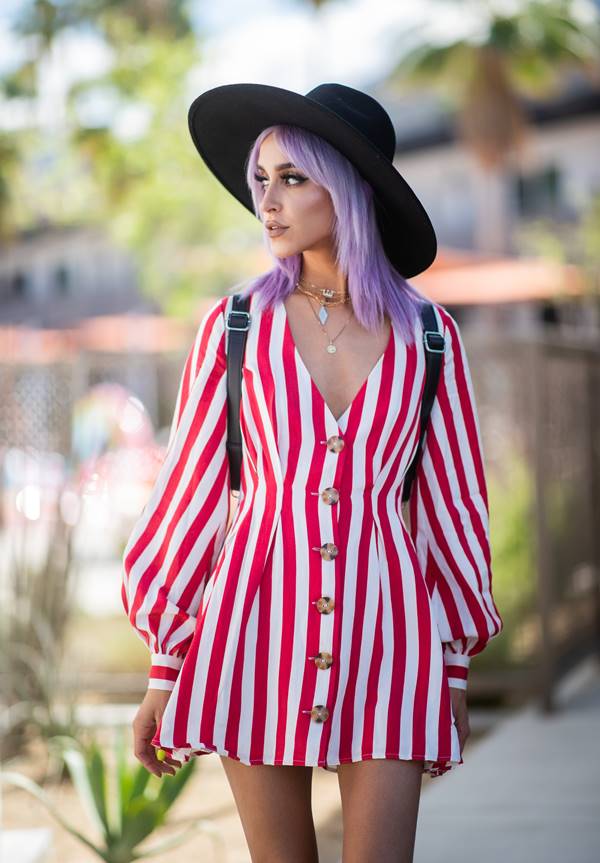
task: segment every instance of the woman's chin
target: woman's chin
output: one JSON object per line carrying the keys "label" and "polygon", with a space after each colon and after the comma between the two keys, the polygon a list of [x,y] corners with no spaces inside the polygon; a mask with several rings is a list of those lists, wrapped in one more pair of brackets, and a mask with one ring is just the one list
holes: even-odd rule
{"label": "woman's chin", "polygon": [[277,243],[271,242],[271,250],[274,255],[279,258],[286,258],[297,254],[301,251],[292,246],[281,243]]}

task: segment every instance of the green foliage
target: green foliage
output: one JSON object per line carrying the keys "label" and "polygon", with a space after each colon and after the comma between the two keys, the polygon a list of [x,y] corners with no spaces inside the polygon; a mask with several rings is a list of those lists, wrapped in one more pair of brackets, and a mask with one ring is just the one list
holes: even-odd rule
{"label": "green foliage", "polygon": [[[474,20],[478,23],[467,36],[465,23],[465,34],[449,42],[436,44],[419,42],[403,55],[394,74],[399,81],[409,76],[414,80],[444,86],[446,78],[451,78],[459,86],[467,80],[473,68],[472,57],[482,46],[493,48],[504,60],[516,87],[533,95],[543,95],[549,87],[559,83],[561,75],[567,65],[583,66],[594,61],[600,46],[600,29],[597,15],[589,5],[587,17],[581,5],[571,0],[527,0],[515,6],[511,12],[506,12],[506,4],[493,2],[482,5],[478,0],[473,0],[471,14],[465,16],[465,21]],[[463,0],[439,0],[449,6],[465,6]]]}
{"label": "green foliage", "polygon": [[[84,164],[97,189],[95,217],[109,232],[116,243],[132,252],[137,262],[142,290],[166,311],[189,316],[199,296],[216,294],[215,284],[225,270],[227,283],[237,277],[236,262],[221,254],[215,241],[219,234],[240,223],[243,214],[234,199],[228,200],[219,184],[204,166],[191,141],[187,125],[188,98],[185,89],[187,76],[199,59],[197,44],[193,37],[179,38],[175,52],[172,44],[153,34],[134,37],[129,23],[121,19],[114,33],[114,64],[105,76],[80,83],[72,89],[69,104],[72,121],[71,146]],[[86,100],[98,93],[114,93],[116,121],[133,107],[142,111],[144,119],[137,130],[128,129],[123,120],[110,127],[89,128],[79,119]]]}
{"label": "green foliage", "polygon": [[181,832],[147,848],[139,848],[156,829],[164,825],[171,808],[183,791],[195,770],[196,762],[194,758],[177,770],[175,775],[152,776],[141,764],[131,765],[126,755],[124,732],[122,728],[117,735],[114,751],[108,752],[93,740],[85,745],[69,736],[56,736],[49,742],[67,766],[72,781],[82,805],[98,839],[91,839],[65,820],[44,789],[26,776],[13,771],[0,771],[0,781],[19,787],[36,797],[46,807],[61,826],[107,863],[129,863],[156,855],[179,845],[200,831],[209,835],[215,844],[215,851],[222,850],[222,841],[213,824],[205,819],[195,819]]}
{"label": "green foliage", "polygon": [[44,46],[51,45],[62,32],[76,28],[91,29],[110,40],[116,12],[131,23],[140,34],[147,32],[159,32],[166,38],[177,38],[189,32],[190,23],[187,11],[188,0],[172,0],[150,3],[145,0],[25,0],[20,4],[14,25],[15,32],[21,37],[36,36]]}
{"label": "green foliage", "polygon": [[482,654],[475,659],[478,668],[507,665],[514,663],[515,641],[524,622],[536,612],[536,579],[534,533],[532,529],[533,508],[533,477],[525,462],[514,452],[501,477],[488,476],[488,490],[490,513],[490,536],[492,560],[492,588],[495,602],[502,617],[504,625],[502,633],[491,641]]}
{"label": "green foliage", "polygon": [[76,734],[78,729],[75,714],[76,688],[68,679],[70,671],[65,660],[64,641],[73,610],[73,582],[75,571],[72,562],[72,526],[64,521],[59,510],[60,495],[56,495],[54,512],[47,510],[48,544],[44,555],[36,563],[16,551],[19,545],[23,548],[35,541],[35,523],[28,520],[13,534],[19,539],[5,549],[5,600],[0,608],[0,674],[3,684],[3,700],[10,718],[8,724],[13,740],[2,742],[2,748],[14,747],[27,726],[32,726],[45,738],[61,733]]}
{"label": "green foliage", "polygon": [[[147,3],[142,0],[69,0],[42,3],[30,1],[13,27],[18,36],[37,34],[44,49],[50,50],[58,35],[68,27],[94,31],[109,47],[113,60],[107,72],[94,79],[74,80],[68,95],[66,128],[55,131],[31,129],[26,141],[21,135],[14,138],[20,157],[9,171],[0,168],[0,216],[10,234],[10,225],[27,228],[43,220],[53,224],[98,226],[132,254],[138,266],[140,289],[168,312],[192,318],[199,297],[217,295],[241,277],[245,265],[240,255],[223,254],[220,237],[229,238],[240,251],[252,242],[253,220],[213,177],[196,152],[187,127],[187,111],[194,94],[190,87],[191,75],[202,61],[200,40],[191,28],[184,0],[168,3]],[[13,70],[2,82],[6,93],[17,93],[17,84],[26,74]],[[90,106],[108,100],[111,108],[100,117],[90,115]],[[44,59],[42,50],[35,63]]]}

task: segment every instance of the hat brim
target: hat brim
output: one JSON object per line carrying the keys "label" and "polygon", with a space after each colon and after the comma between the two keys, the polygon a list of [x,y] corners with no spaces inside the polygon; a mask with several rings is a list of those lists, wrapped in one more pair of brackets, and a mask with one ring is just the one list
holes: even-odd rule
{"label": "hat brim", "polygon": [[308,97],[283,88],[259,84],[241,83],[218,86],[199,95],[191,104],[188,114],[188,125],[193,142],[206,165],[227,190],[255,216],[252,197],[245,178],[245,162],[252,144],[263,129],[275,124],[294,124],[320,135],[350,160],[359,172],[373,186],[377,219],[385,251],[392,264],[404,278],[411,278],[429,267],[437,254],[437,242],[434,229],[425,209],[410,186],[391,162],[372,142],[335,112]]}

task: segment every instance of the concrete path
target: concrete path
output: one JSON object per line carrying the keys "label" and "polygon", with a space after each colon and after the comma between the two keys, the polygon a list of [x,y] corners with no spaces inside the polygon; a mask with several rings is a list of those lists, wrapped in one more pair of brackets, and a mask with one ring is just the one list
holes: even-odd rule
{"label": "concrete path", "polygon": [[560,687],[557,713],[547,716],[533,706],[528,706],[500,722],[492,732],[471,748],[466,744],[463,765],[429,782],[421,797],[414,863],[521,863],[600,863],[600,663],[593,657],[581,665]]}

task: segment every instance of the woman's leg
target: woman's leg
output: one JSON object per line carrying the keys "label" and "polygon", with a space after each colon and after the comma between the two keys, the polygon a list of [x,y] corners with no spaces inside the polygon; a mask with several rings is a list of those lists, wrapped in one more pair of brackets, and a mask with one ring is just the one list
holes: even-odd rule
{"label": "woman's leg", "polygon": [[342,803],[343,823],[343,863],[412,863],[413,858],[423,765],[423,761],[379,759],[371,759],[362,761],[341,764],[337,770]]}
{"label": "woman's leg", "polygon": [[250,853],[252,863],[318,863],[317,843],[311,807],[311,796],[313,768],[302,766],[247,765],[226,756],[220,757],[235,800]]}

